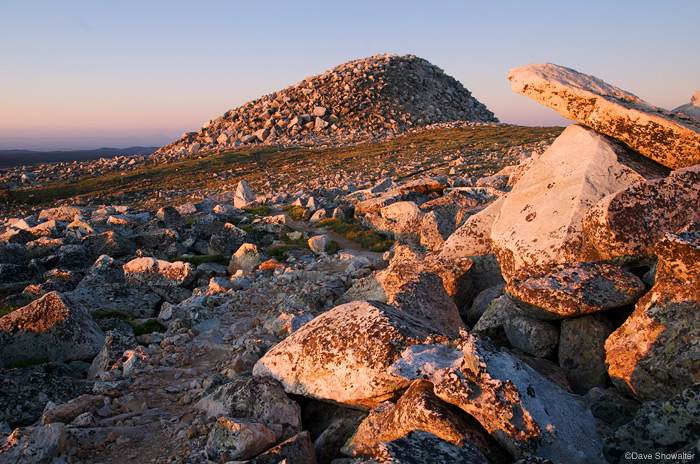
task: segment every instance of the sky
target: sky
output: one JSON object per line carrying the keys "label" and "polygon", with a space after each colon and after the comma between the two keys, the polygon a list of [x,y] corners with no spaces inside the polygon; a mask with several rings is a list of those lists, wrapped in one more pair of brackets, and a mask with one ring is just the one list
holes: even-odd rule
{"label": "sky", "polygon": [[697,0],[513,1],[410,1],[313,1],[299,0],[233,1],[123,0],[117,1],[0,0],[0,149],[23,148],[40,150],[164,145],[231,109],[351,60],[381,53],[417,55],[440,67],[461,82],[504,123],[528,125],[566,125],[570,123],[549,109],[512,91],[506,78],[509,69],[531,63],[550,62],[591,74],[636,95],[654,105],[670,109],[688,103],[693,92],[700,89],[700,56],[698,52],[697,20],[700,16],[700,4]]}

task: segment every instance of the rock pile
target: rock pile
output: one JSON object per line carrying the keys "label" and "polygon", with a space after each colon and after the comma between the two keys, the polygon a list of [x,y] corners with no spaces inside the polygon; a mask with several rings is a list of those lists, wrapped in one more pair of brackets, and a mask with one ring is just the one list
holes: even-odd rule
{"label": "rock pile", "polygon": [[181,139],[161,149],[163,153],[193,153],[228,149],[245,144],[258,143],[285,145],[301,143],[317,145],[321,143],[331,144],[375,138],[437,123],[460,121],[483,123],[497,123],[495,116],[456,80],[425,60],[412,55],[377,55],[343,64],[319,75],[307,77],[304,81],[226,112],[220,117],[206,123],[200,130],[183,134]]}
{"label": "rock pile", "polygon": [[[641,462],[659,452],[669,461],[697,460],[700,375],[700,220],[697,205],[700,171],[687,150],[700,137],[687,129],[674,149],[644,153],[628,140],[635,131],[624,125],[619,134],[609,128],[629,116],[622,102],[688,129],[690,115],[679,120],[600,80],[552,65],[530,65],[510,72],[516,89],[540,89],[537,95],[563,112],[588,115],[566,130],[548,149],[480,180],[450,174],[409,180],[366,174],[359,188],[305,188],[302,184],[258,195],[246,183],[200,201],[146,211],[117,207],[58,207],[5,221],[0,244],[0,278],[7,305],[22,306],[0,319],[0,453],[11,462],[185,462],[312,463],[517,462],[596,463]],[[381,232],[393,245],[383,253],[360,250],[357,242]],[[649,129],[641,116],[640,138]]]}

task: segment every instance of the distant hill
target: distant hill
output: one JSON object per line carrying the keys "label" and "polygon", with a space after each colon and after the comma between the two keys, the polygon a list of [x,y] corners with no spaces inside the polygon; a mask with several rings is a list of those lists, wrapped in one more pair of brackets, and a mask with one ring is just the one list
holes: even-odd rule
{"label": "distant hill", "polygon": [[459,82],[436,66],[416,56],[377,55],[343,64],[316,76],[311,76],[296,84],[228,111],[222,116],[208,122],[198,131],[184,133],[182,138],[162,148],[160,152],[178,154],[192,154],[202,151],[228,150],[245,144],[263,143],[280,145],[338,143],[364,140],[387,135],[393,135],[432,124],[459,121],[490,124],[498,123],[498,119]]}
{"label": "distant hill", "polygon": [[149,154],[155,152],[160,147],[132,147],[120,149],[104,147],[90,150],[56,151],[44,152],[46,151],[14,150],[0,150],[0,168],[5,168],[24,165],[29,165],[41,163],[48,163],[82,161],[103,158],[111,158],[119,156],[127,156],[139,154]]}

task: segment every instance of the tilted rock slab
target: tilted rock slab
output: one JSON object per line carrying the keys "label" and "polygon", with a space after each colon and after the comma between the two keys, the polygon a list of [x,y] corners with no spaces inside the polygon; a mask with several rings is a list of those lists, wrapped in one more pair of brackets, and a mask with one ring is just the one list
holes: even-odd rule
{"label": "tilted rock slab", "polygon": [[517,458],[532,455],[557,462],[578,463],[603,463],[602,445],[597,435],[594,418],[579,399],[544,378],[525,363],[478,336],[465,334],[457,345],[433,344],[414,345],[405,350],[398,361],[388,369],[390,373],[408,380],[425,379],[433,383],[435,394],[441,399],[458,407],[476,418],[492,436]]}
{"label": "tilted rock slab", "polygon": [[193,265],[189,263],[179,261],[171,263],[167,261],[147,257],[133,259],[123,266],[126,281],[133,285],[142,285],[165,286],[173,287],[178,286],[186,286],[193,282],[196,276],[196,271]]}
{"label": "tilted rock slab", "polygon": [[407,387],[410,382],[387,373],[386,369],[397,360],[405,347],[422,342],[435,331],[427,322],[390,306],[377,302],[362,301],[341,305],[315,318],[268,351],[256,364],[253,370],[255,376],[268,375],[278,380],[287,392],[318,399],[330,400],[353,405],[373,406],[393,396],[394,392]]}
{"label": "tilted rock slab", "polygon": [[679,116],[669,111],[649,105],[638,97],[606,83],[598,78],[567,68],[548,63],[527,65],[511,70],[508,76],[513,90],[531,98],[555,110],[563,116],[623,142],[643,155],[669,168],[676,169],[700,163],[700,120]]}
{"label": "tilted rock slab", "polygon": [[95,356],[103,345],[105,336],[85,308],[68,297],[57,292],[50,292],[28,305],[14,311],[0,319],[0,366],[5,366],[16,361],[31,360],[67,361],[89,359]]}
{"label": "tilted rock slab", "polygon": [[[645,287],[642,281],[635,275],[617,266],[601,263],[570,263],[535,267],[517,272],[506,286],[505,291],[511,296],[531,306],[535,316],[545,319],[556,319],[579,316],[635,303],[644,293]],[[545,311],[537,311],[538,307]]]}
{"label": "tilted rock slab", "polygon": [[583,219],[587,209],[607,195],[646,179],[658,178],[668,172],[618,143],[589,129],[576,125],[568,127],[524,175],[504,200],[499,215],[491,227],[491,243],[507,281],[516,270],[542,264],[587,261],[594,261],[600,259],[597,248],[583,233]]}
{"label": "tilted rock slab", "polygon": [[433,257],[425,259],[419,257],[409,260],[402,260],[400,256],[396,256],[388,268],[359,281],[338,300],[339,304],[362,300],[370,300],[388,303],[413,316],[425,319],[440,333],[452,337],[459,337],[459,328],[466,328],[459,314],[458,306],[462,306],[471,293],[469,270],[474,262],[468,258],[448,259]]}
{"label": "tilted rock slab", "polygon": [[653,254],[653,248],[660,238],[667,232],[675,233],[692,221],[700,221],[700,209],[698,205],[698,197],[700,190],[700,165],[672,172],[667,178],[640,182],[606,197],[593,206],[586,214],[584,221],[584,231],[588,238],[594,245],[603,259],[618,257]]}

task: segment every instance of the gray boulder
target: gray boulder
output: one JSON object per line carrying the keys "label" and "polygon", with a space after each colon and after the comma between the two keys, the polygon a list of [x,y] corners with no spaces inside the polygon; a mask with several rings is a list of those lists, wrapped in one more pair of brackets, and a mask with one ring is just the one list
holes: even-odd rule
{"label": "gray boulder", "polygon": [[104,334],[92,319],[87,309],[70,298],[57,292],[50,292],[28,305],[0,318],[0,365],[5,366],[14,362],[25,360],[38,360],[63,361],[91,359],[98,353],[104,342]]}

